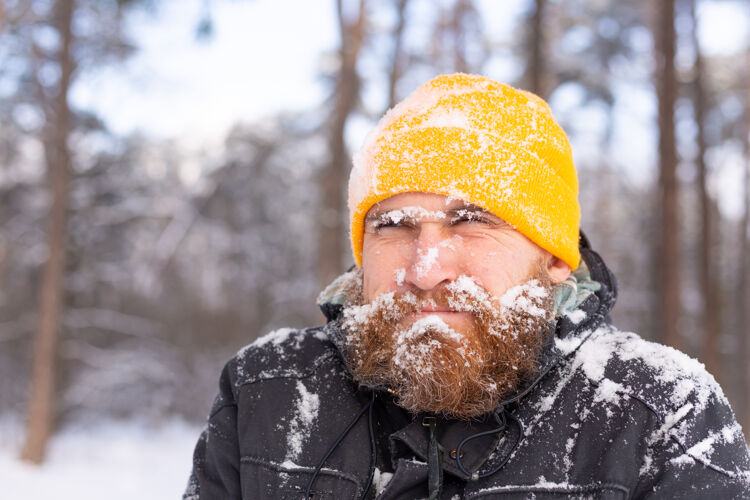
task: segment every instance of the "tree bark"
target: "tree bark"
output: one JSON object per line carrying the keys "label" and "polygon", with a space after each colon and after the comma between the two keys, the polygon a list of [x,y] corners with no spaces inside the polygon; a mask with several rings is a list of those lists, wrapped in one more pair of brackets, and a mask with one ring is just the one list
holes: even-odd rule
{"label": "tree bark", "polygon": [[659,44],[657,74],[659,109],[659,151],[660,163],[659,186],[659,216],[660,228],[657,264],[657,270],[659,293],[658,330],[664,343],[679,349],[682,345],[679,330],[680,304],[680,269],[681,254],[679,244],[678,184],[676,175],[677,163],[674,123],[674,114],[677,84],[674,61],[675,51],[674,0],[664,0],[658,4],[660,8],[658,27],[660,32],[658,38]]}
{"label": "tree bark", "polygon": [[321,178],[322,213],[320,218],[321,226],[318,253],[320,284],[322,288],[345,269],[346,237],[347,231],[343,222],[347,207],[344,195],[350,161],[345,142],[345,130],[347,121],[358,100],[360,84],[356,66],[362,44],[365,14],[365,0],[360,0],[356,18],[353,22],[346,19],[341,0],[336,1],[341,41],[340,56],[340,67],[335,89],[335,105],[331,123],[329,139],[330,161]]}
{"label": "tree bark", "polygon": [[453,39],[453,52],[454,68],[456,72],[466,73],[470,72],[469,63],[466,58],[465,54],[466,44],[466,29],[464,25],[465,19],[472,8],[468,0],[457,0],[454,6],[452,16],[451,28]]}
{"label": "tree bark", "polygon": [[721,381],[719,358],[719,350],[721,306],[715,261],[712,250],[716,235],[712,216],[714,206],[708,191],[708,176],[706,158],[707,145],[705,134],[706,91],[704,79],[704,62],[697,34],[698,30],[698,19],[696,11],[696,0],[691,2],[692,30],[692,38],[695,54],[693,90],[692,94],[695,120],[697,128],[697,143],[698,149],[696,161],[700,211],[701,230],[699,240],[699,247],[700,288],[703,301],[702,327],[703,331],[702,348],[702,359],[707,369]]}
{"label": "tree bark", "polygon": [[45,148],[45,152],[52,199],[49,221],[48,246],[48,258],[43,271],[39,297],[38,327],[35,338],[31,379],[31,397],[29,403],[25,441],[21,453],[21,459],[38,464],[43,461],[47,443],[51,434],[55,415],[55,381],[57,369],[57,357],[66,255],[68,193],[70,174],[70,154],[67,143],[70,130],[70,111],[68,101],[68,93],[74,66],[71,52],[73,12],[75,8],[74,0],[62,0],[57,4],[56,23],[61,42],[58,57],[61,75],[54,107],[54,116],[48,118],[48,123],[52,124],[51,141]]}
{"label": "tree bark", "polygon": [[396,89],[398,82],[403,74],[405,67],[405,52],[403,48],[403,35],[406,23],[405,14],[408,0],[397,0],[397,23],[395,28],[393,37],[394,41],[394,47],[392,59],[391,70],[389,76],[389,94],[388,107],[389,109],[396,105],[398,101]]}
{"label": "tree bark", "polygon": [[529,90],[543,98],[547,97],[546,79],[545,40],[546,40],[544,27],[546,4],[546,0],[535,0],[535,9],[531,19],[531,55],[529,63]]}
{"label": "tree bark", "polygon": [[[750,86],[745,94],[744,137],[745,174],[744,179],[744,211],[741,223],[739,242],[739,280],[737,294],[738,299],[737,306],[737,329],[739,340],[738,350],[740,354],[740,398],[739,406],[741,415],[740,419],[747,434],[750,427],[750,358],[750,327],[750,276],[750,242],[748,238],[748,226],[750,222]],[[750,81],[750,71],[748,70],[750,62],[750,52],[749,50],[745,67],[746,75],[746,82]]]}

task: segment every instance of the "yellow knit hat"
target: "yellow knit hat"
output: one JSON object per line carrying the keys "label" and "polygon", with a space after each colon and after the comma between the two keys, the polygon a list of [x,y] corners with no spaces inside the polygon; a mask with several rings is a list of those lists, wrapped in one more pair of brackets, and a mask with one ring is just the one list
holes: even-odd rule
{"label": "yellow knit hat", "polygon": [[361,265],[365,215],[373,205],[396,194],[408,192],[426,192],[440,194],[475,204],[503,219],[539,246],[561,259],[573,269],[578,267],[580,256],[578,248],[580,214],[577,177],[568,140],[563,130],[555,121],[547,104],[535,95],[477,75],[455,74],[438,76],[420,87],[383,117],[354,158],[354,167],[350,175],[348,199],[352,248],[356,264]]}

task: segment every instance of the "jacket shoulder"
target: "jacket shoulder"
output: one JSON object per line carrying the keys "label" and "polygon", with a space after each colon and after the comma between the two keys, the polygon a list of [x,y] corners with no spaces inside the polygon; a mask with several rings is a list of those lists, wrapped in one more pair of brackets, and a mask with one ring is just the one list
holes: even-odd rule
{"label": "jacket shoulder", "polygon": [[659,415],[664,416],[673,413],[688,404],[698,409],[704,407],[713,400],[728,404],[721,388],[712,375],[708,373],[702,363],[673,348],[645,340],[634,333],[620,331],[608,325],[595,331],[574,353],[572,360],[574,367],[581,369],[588,379],[597,384],[618,385],[612,389],[627,393],[640,399]]}
{"label": "jacket shoulder", "polygon": [[[620,331],[610,326],[595,331],[574,353],[572,361],[596,387],[599,399],[614,401],[623,396],[640,401],[655,414],[657,425],[646,437],[646,444],[650,447],[660,446],[671,451],[671,466],[689,465],[699,463],[730,476],[750,479],[750,463],[743,433],[720,386],[702,363],[673,348],[645,340],[633,333]],[[646,472],[650,465],[648,456],[641,472]]]}
{"label": "jacket shoulder", "polygon": [[282,378],[303,378],[309,376],[322,365],[336,357],[337,351],[334,345],[329,339],[322,326],[303,329],[283,328],[270,332],[239,350],[226,365],[235,390],[243,385],[269,379]]}

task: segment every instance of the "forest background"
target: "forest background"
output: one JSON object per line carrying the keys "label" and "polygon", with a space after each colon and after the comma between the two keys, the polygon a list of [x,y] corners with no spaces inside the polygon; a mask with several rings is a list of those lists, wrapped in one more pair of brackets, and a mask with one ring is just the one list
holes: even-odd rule
{"label": "forest background", "polygon": [[433,75],[457,71],[480,73],[533,91],[546,98],[571,139],[581,184],[582,228],[619,279],[620,298],[612,316],[616,325],[680,349],[701,360],[722,385],[746,431],[750,428],[750,290],[750,83],[750,2],[743,0],[384,0],[293,1],[289,0],[0,0],[0,424],[0,445],[30,463],[43,463],[49,441],[59,430],[98,421],[135,421],[157,427],[177,417],[197,425],[206,417],[222,364],[239,348],[275,328],[308,326],[323,321],[314,300],[326,283],[350,266],[344,194],[351,154],[384,111]]}

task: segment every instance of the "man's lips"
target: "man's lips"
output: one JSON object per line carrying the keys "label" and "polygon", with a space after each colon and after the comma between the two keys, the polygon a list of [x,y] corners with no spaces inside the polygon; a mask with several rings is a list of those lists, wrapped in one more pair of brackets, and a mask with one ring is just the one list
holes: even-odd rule
{"label": "man's lips", "polygon": [[433,312],[459,312],[453,310],[449,308],[433,306],[425,306],[427,307],[422,307],[417,311],[420,312],[430,313]]}
{"label": "man's lips", "polygon": [[459,311],[446,308],[423,308],[417,310],[412,314],[416,316],[422,317],[432,315],[450,315],[467,314],[467,311]]}

